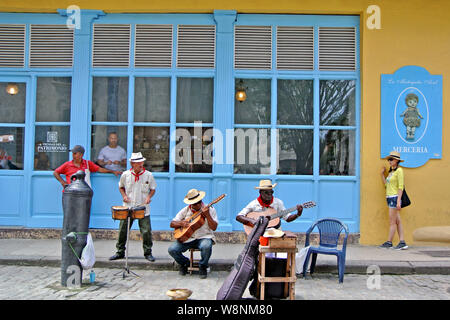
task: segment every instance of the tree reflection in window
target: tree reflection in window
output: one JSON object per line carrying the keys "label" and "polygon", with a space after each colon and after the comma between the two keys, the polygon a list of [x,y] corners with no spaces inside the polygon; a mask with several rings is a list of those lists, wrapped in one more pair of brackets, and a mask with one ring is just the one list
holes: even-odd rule
{"label": "tree reflection in window", "polygon": [[320,80],[320,125],[332,125],[351,126],[355,125],[355,80]]}

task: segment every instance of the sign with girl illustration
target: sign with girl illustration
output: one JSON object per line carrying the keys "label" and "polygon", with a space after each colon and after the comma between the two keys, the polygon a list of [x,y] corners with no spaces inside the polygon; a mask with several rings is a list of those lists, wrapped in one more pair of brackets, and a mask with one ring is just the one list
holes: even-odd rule
{"label": "sign with girl illustration", "polygon": [[430,159],[440,159],[442,151],[442,75],[432,75],[424,68],[417,66],[406,66],[399,69],[393,74],[381,74],[381,158],[385,157],[393,150],[401,153],[404,160],[403,167],[418,167],[423,165]]}

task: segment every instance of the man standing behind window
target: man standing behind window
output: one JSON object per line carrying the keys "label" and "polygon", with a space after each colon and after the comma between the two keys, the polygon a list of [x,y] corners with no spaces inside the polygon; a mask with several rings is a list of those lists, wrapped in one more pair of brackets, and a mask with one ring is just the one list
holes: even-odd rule
{"label": "man standing behind window", "polygon": [[122,171],[126,166],[126,151],[122,147],[118,145],[118,137],[115,132],[111,132],[108,136],[108,140],[109,144],[101,149],[99,153],[97,161],[99,165],[107,169],[115,171]]}

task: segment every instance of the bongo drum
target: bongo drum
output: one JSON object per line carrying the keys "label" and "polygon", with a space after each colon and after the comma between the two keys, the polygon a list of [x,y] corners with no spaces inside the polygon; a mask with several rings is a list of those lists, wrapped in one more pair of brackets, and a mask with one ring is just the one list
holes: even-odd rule
{"label": "bongo drum", "polygon": [[112,214],[112,218],[116,220],[126,220],[128,216],[129,212],[129,208],[125,206],[112,206],[111,208]]}
{"label": "bongo drum", "polygon": [[144,206],[137,206],[132,208],[131,209],[131,217],[134,219],[140,219],[144,218],[146,210],[146,207]]}

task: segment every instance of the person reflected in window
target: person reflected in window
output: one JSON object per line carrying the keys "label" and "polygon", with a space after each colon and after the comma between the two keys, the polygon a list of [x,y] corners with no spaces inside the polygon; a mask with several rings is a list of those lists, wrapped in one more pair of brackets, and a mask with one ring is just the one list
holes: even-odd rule
{"label": "person reflected in window", "polygon": [[40,141],[36,143],[34,159],[34,169],[37,170],[46,170],[50,169],[50,163],[49,158],[45,152],[40,151],[40,147],[42,143],[41,141]]}
{"label": "person reflected in window", "polygon": [[126,166],[127,159],[126,158],[126,151],[122,147],[118,145],[118,136],[116,132],[111,132],[108,136],[108,142],[109,144],[101,149],[97,158],[97,163],[101,166],[107,169],[115,171],[123,171]]}
{"label": "person reflected in window", "polygon": [[9,169],[8,162],[10,160],[10,156],[7,154],[6,150],[0,147],[0,169]]}

